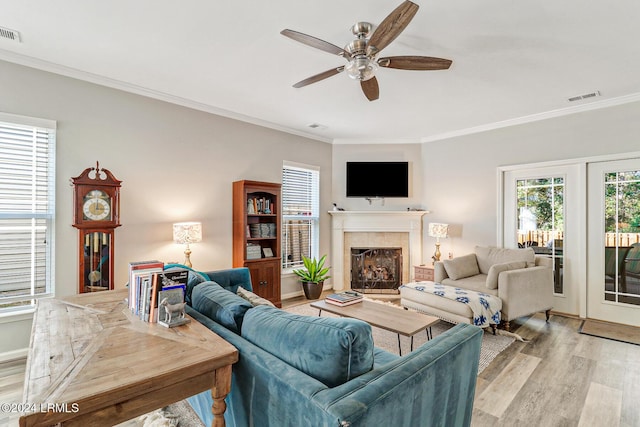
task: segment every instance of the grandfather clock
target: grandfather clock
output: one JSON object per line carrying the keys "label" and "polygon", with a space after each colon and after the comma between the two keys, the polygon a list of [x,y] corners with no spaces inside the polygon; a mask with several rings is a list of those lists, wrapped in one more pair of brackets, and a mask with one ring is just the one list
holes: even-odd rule
{"label": "grandfather clock", "polygon": [[119,200],[121,181],[117,180],[109,170],[99,167],[98,161],[95,167],[87,168],[78,176],[71,179],[74,186],[74,219],[73,226],[79,230],[79,293],[91,292],[114,289],[114,229],[120,226],[119,205]]}

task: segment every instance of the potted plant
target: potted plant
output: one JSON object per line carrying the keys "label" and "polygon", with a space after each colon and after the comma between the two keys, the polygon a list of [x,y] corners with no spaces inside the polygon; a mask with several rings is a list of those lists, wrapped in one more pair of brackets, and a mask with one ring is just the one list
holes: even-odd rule
{"label": "potted plant", "polygon": [[322,292],[324,281],[332,276],[327,275],[330,267],[324,267],[326,255],[323,255],[318,261],[315,257],[312,259],[303,256],[304,268],[292,271],[301,279],[304,292],[307,299],[318,299]]}

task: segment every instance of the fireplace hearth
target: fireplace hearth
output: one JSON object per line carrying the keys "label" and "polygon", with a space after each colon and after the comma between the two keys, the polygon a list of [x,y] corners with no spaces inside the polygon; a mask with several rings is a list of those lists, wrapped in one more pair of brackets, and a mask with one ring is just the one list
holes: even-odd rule
{"label": "fireplace hearth", "polygon": [[402,283],[402,248],[385,248],[351,248],[351,289],[364,293],[388,293],[399,294],[398,288]]}

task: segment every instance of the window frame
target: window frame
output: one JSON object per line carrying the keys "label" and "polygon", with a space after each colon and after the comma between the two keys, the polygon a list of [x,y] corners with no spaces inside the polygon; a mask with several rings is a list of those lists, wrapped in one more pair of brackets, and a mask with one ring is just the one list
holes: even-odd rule
{"label": "window frame", "polygon": [[[11,136],[13,129],[16,133],[16,140],[21,139],[27,148],[30,143],[33,153],[30,168],[22,168],[23,178],[25,169],[29,172],[33,187],[30,192],[31,208],[25,209],[17,202],[14,208],[0,199],[0,221],[11,220],[31,220],[30,229],[31,238],[28,256],[23,258],[28,261],[29,267],[23,268],[30,280],[30,288],[23,287],[28,293],[6,297],[0,295],[0,305],[20,302],[25,304],[0,308],[0,318],[18,317],[34,310],[36,299],[55,296],[55,237],[56,137],[57,122],[51,120],[35,118],[0,112],[0,138],[3,134],[7,139],[0,146],[6,143],[5,154],[10,154]],[[11,162],[5,162],[7,183],[20,174],[10,175],[12,168]],[[38,245],[35,238],[39,231],[46,241]],[[28,132],[33,133],[31,139],[19,137],[21,132],[23,137]],[[47,189],[44,196],[35,195],[43,188]],[[41,261],[38,261],[38,249],[42,252]],[[44,175],[44,185],[37,183],[38,179],[42,180]],[[15,160],[16,170],[18,170],[19,160]],[[5,231],[10,231],[13,226],[6,227]],[[39,270],[41,278],[35,278]],[[45,288],[40,292],[36,292],[38,288]],[[44,219],[44,227],[40,224]],[[28,194],[25,192],[17,194]]]}
{"label": "window frame", "polygon": [[[285,236],[287,220],[298,220],[309,221],[311,229],[310,238],[310,257],[318,257],[319,251],[319,237],[320,211],[319,207],[320,201],[320,167],[312,165],[286,161],[284,160],[282,170],[282,228],[281,232],[282,236],[281,251],[282,255],[281,266],[283,274],[291,273],[295,269],[302,268],[301,260],[297,265],[291,265],[287,261],[287,251],[284,249],[287,242]],[[285,175],[287,169],[300,171],[311,174],[310,184],[313,188],[308,196],[311,198],[310,203],[311,215],[296,215],[286,214],[287,187]]]}

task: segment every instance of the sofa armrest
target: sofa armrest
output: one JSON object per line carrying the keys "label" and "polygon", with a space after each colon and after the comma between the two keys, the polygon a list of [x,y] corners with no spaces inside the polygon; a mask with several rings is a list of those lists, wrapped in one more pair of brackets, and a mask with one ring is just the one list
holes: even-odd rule
{"label": "sofa armrest", "polygon": [[503,304],[502,310],[503,320],[508,321],[519,317],[537,312],[551,309],[553,305],[553,272],[551,268],[540,266],[528,268],[505,271],[498,276],[498,295],[501,299]]}
{"label": "sofa armrest", "polygon": [[550,268],[554,268],[553,267],[554,262],[552,258],[548,256],[541,256],[537,255],[535,258],[535,265],[537,266],[541,266]]}
{"label": "sofa armrest", "polygon": [[335,414],[338,420],[348,422],[351,427],[360,427],[376,425],[414,426],[419,419],[422,425],[446,425],[469,426],[471,419],[483,331],[479,328],[465,323],[458,325],[407,355],[390,362],[337,387],[320,391],[314,398],[327,412]]}
{"label": "sofa armrest", "polygon": [[440,283],[445,279],[449,277],[447,274],[442,261],[436,261],[434,264],[434,282],[439,283]]}
{"label": "sofa armrest", "polygon": [[[318,406],[312,397],[328,386],[289,365],[280,359],[246,340],[236,333],[232,332],[189,306],[186,313],[236,347],[239,352],[239,359],[232,369],[232,390],[225,400],[227,407],[224,416],[228,427],[242,427],[252,425],[270,425],[274,426],[287,425],[301,425],[336,426],[335,419]],[[211,410],[213,402],[210,389],[187,399],[205,426],[212,425],[213,415]]]}

